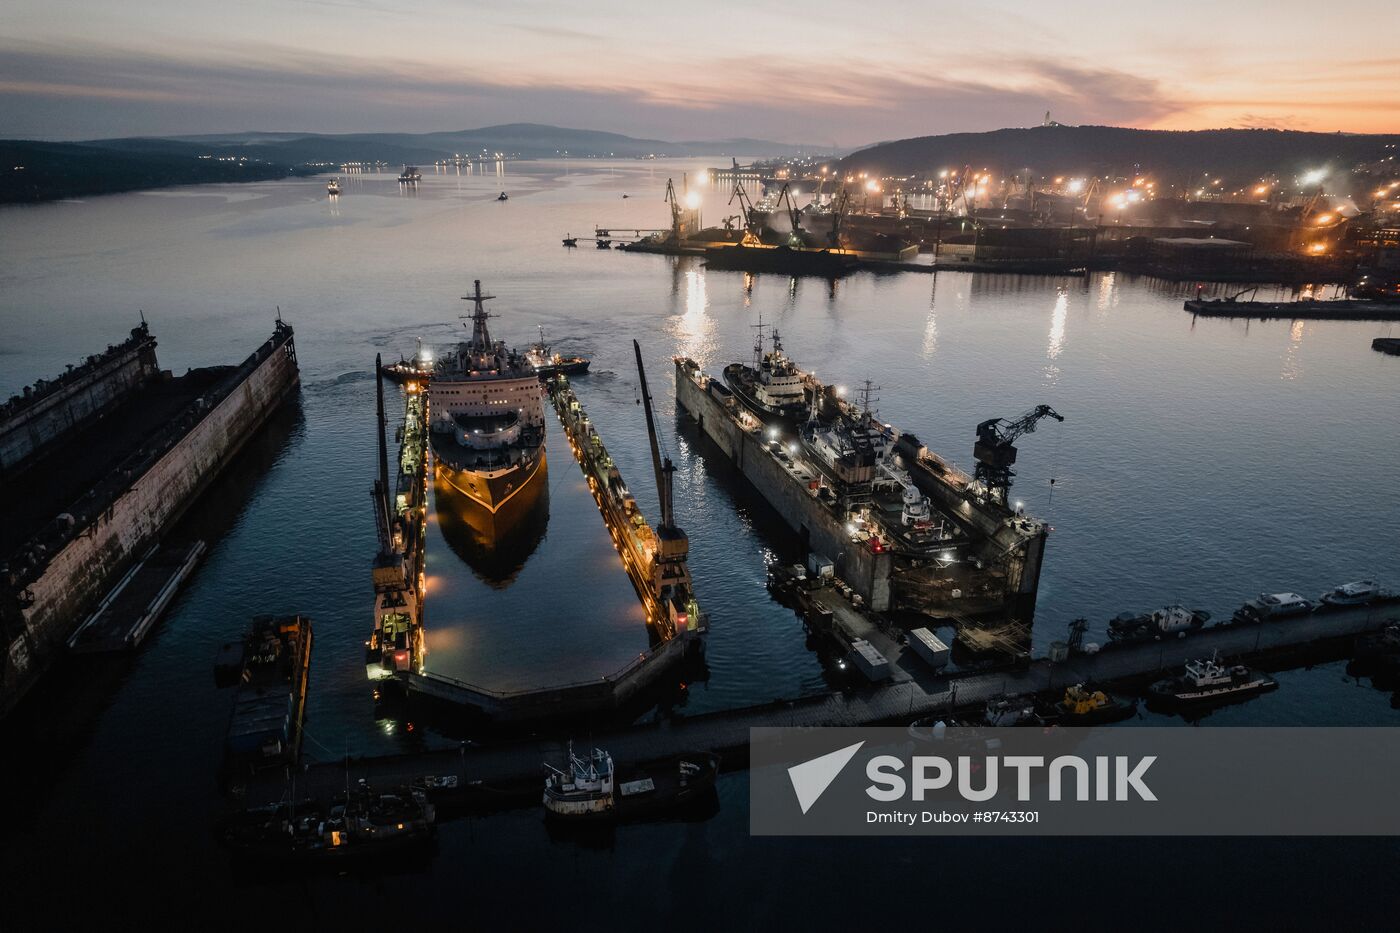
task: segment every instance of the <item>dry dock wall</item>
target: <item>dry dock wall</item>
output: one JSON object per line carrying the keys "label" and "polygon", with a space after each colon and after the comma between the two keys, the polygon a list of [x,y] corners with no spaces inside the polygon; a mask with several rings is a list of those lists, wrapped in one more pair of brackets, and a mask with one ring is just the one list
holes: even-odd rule
{"label": "dry dock wall", "polygon": [[160,373],[155,354],[156,343],[144,322],[133,330],[127,340],[87,359],[54,380],[40,381],[0,406],[0,476],[9,476],[17,472],[37,453],[74,428],[102,414]]}
{"label": "dry dock wall", "polygon": [[808,549],[831,559],[835,564],[838,575],[864,599],[873,611],[887,611],[890,605],[891,555],[887,552],[875,553],[861,543],[852,541],[843,523],[811,495],[765,447],[760,437],[742,430],[721,403],[699,386],[686,370],[683,361],[676,361],[676,387],[678,404],[696,423],[702,432],[719,446],[743,475],[802,539]]}
{"label": "dry dock wall", "polygon": [[[199,496],[300,381],[291,328],[280,324],[277,332],[230,376],[231,386],[191,427],[82,528],[69,528],[59,543],[43,548],[48,557],[41,570],[20,573],[18,594],[3,597],[18,607],[19,631],[12,634],[7,624],[5,654],[0,660],[0,716],[9,711],[60,650],[82,616]],[[7,605],[3,610],[8,618],[13,610]]]}

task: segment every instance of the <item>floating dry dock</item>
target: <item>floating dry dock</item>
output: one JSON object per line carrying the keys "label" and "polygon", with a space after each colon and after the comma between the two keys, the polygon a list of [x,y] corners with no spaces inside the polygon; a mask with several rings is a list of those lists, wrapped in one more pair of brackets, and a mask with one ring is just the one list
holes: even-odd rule
{"label": "floating dry dock", "polygon": [[[808,550],[833,560],[838,575],[876,612],[902,609],[931,615],[999,617],[1027,626],[1032,618],[1048,529],[1043,523],[1018,514],[993,498],[975,495],[974,480],[933,453],[911,434],[898,434],[894,448],[910,480],[937,513],[930,540],[917,547],[901,545],[897,536],[875,535],[853,523],[856,513],[882,520],[881,502],[863,493],[859,504],[846,496],[825,497],[819,494],[826,483],[818,471],[798,456],[790,456],[779,446],[792,438],[792,427],[757,419],[722,381],[703,372],[692,359],[674,360],[678,404],[798,535]],[[821,396],[825,389],[806,376],[809,391]]]}
{"label": "floating dry dock", "polygon": [[408,386],[396,498],[390,503],[378,491],[387,487],[387,464],[382,468],[374,499],[381,512],[381,551],[375,562],[376,628],[368,649],[367,670],[372,679],[391,679],[413,695],[446,703],[500,724],[597,715],[619,709],[686,659],[701,652],[708,623],[695,598],[687,566],[688,542],[670,518],[669,462],[656,461],[663,491],[663,517],[655,528],[648,523],[565,376],[554,376],[547,385],[553,407],[634,588],[646,611],[652,646],[612,675],[585,681],[517,691],[494,690],[427,669],[423,656],[424,501],[426,497],[428,398],[417,386]]}
{"label": "floating dry dock", "polygon": [[[0,549],[0,714],[7,713],[63,648],[75,629],[167,532],[300,382],[292,329],[279,320],[271,337],[240,365],[197,369],[177,378],[157,366],[154,340],[143,321],[125,341],[87,359],[55,380],[38,382],[0,408]],[[107,603],[108,617],[91,630],[94,645],[129,646],[140,639],[162,607],[163,581],[138,572],[124,601],[120,594]],[[175,559],[171,574],[178,575],[186,562]]]}

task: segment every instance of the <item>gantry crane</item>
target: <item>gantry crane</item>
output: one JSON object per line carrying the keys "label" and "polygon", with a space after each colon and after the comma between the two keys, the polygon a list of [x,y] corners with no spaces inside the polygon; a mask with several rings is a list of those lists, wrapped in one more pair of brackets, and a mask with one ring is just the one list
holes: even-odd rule
{"label": "gantry crane", "polygon": [[1047,405],[1040,405],[1013,421],[996,418],[978,424],[974,455],[976,461],[975,476],[986,488],[991,499],[1003,505],[1007,505],[1009,489],[1015,474],[1011,467],[1015,463],[1017,452],[1014,441],[1022,436],[1033,432],[1041,419],[1049,417],[1061,422],[1065,419]]}

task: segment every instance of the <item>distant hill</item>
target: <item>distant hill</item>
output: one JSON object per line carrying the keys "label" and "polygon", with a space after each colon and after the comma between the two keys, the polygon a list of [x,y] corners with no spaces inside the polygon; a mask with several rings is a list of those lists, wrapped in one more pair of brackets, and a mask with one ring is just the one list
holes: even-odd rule
{"label": "distant hill", "polygon": [[455,131],[415,134],[391,133],[331,134],[248,132],[177,137],[133,137],[65,143],[0,139],[0,203],[34,201],[186,184],[263,179],[313,173],[315,167],[353,162],[385,162],[391,164],[427,164],[459,154],[465,156],[501,153],[513,158],[602,157],[632,158],[652,156],[782,157],[807,152],[830,155],[832,150],[805,148],[756,139],[672,142],[597,131],[519,123]]}
{"label": "distant hill", "polygon": [[1164,131],[1098,126],[1051,126],[911,138],[883,143],[852,153],[841,162],[844,171],[865,171],[883,175],[907,175],[970,166],[1008,173],[1030,169],[1040,174],[1128,175],[1135,171],[1150,172],[1174,184],[1186,184],[1207,172],[1236,179],[1253,179],[1274,171],[1284,178],[1325,165],[1338,169],[1396,154],[1400,135],[1349,135],[1261,129],[1228,129],[1197,131]]}
{"label": "distant hill", "polygon": [[85,144],[24,141],[0,141],[0,203],[34,202],[177,185],[265,180],[309,173],[315,170],[276,163],[201,158],[200,146],[166,142],[148,147],[125,149]]}

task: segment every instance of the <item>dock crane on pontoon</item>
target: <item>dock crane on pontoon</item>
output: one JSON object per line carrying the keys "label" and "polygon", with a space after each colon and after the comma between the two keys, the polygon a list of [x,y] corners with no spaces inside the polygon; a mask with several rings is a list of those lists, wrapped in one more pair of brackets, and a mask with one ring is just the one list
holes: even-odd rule
{"label": "dock crane on pontoon", "polygon": [[660,519],[656,528],[657,548],[651,569],[652,594],[655,599],[658,618],[654,620],[664,631],[665,637],[669,638],[687,631],[701,630],[699,610],[695,603],[688,564],[688,536],[674,522],[673,492],[675,467],[670,458],[661,454],[655,423],[651,396],[647,385],[639,342],[633,340],[640,387],[640,400],[644,405],[651,455],[661,508]]}
{"label": "dock crane on pontoon", "polygon": [[1023,435],[1034,432],[1039,421],[1047,417],[1063,422],[1064,418],[1048,405],[1040,405],[1014,420],[995,418],[983,422],[977,426],[977,439],[974,447],[975,477],[986,487],[989,498],[1005,506],[1008,501],[1008,494],[1015,474],[1012,467],[1016,460],[1017,452],[1014,442]]}

